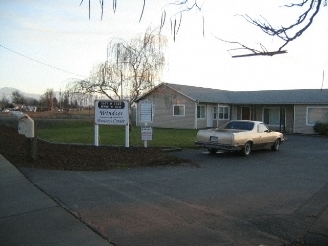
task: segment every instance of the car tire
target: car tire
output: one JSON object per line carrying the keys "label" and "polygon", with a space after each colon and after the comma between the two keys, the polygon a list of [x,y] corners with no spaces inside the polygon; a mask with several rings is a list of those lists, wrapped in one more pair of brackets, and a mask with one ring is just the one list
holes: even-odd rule
{"label": "car tire", "polygon": [[280,139],[276,139],[274,143],[271,147],[271,150],[274,151],[278,151],[280,147]]}
{"label": "car tire", "polygon": [[213,148],[208,148],[208,150],[211,154],[215,154],[218,150],[219,149]]}
{"label": "car tire", "polygon": [[252,144],[251,142],[246,142],[246,143],[241,151],[242,155],[247,157],[248,156],[249,156],[251,152]]}

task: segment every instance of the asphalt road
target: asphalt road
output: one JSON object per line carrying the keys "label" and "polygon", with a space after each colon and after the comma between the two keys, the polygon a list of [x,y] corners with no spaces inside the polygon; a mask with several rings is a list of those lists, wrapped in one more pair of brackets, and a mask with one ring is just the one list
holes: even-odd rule
{"label": "asphalt road", "polygon": [[112,244],[125,246],[140,245],[281,245],[297,241],[308,240],[316,233],[317,224],[327,225],[328,191],[328,138],[293,135],[283,144],[278,152],[266,150],[252,152],[250,157],[219,153],[212,155],[203,149],[175,152],[171,154],[192,159],[194,164],[168,167],[143,168],[96,172],[78,172],[20,169],[32,182],[64,207],[105,238]]}

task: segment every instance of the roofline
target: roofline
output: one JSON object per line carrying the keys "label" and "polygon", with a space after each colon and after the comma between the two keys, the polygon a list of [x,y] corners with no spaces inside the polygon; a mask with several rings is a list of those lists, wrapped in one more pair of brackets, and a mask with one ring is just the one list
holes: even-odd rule
{"label": "roofline", "polygon": [[168,87],[182,95],[186,97],[195,102],[200,102],[195,99],[190,97],[191,96],[186,95],[180,91],[170,86],[169,87],[169,83],[162,83],[164,84]]}
{"label": "roofline", "polygon": [[155,90],[160,87],[164,85],[175,91],[180,94],[186,97],[195,102],[199,102],[193,98],[189,97],[191,96],[186,95],[180,91],[176,89],[169,85],[169,83],[163,82],[162,82],[156,86],[152,89],[147,92],[135,100],[135,102],[139,102],[143,98],[150,94]]}
{"label": "roofline", "polygon": [[149,94],[150,94],[161,85],[163,84],[161,83],[159,84],[150,90],[139,97],[134,101],[137,102],[141,100],[143,98]]}
{"label": "roofline", "polygon": [[278,105],[276,106],[283,105],[324,105],[328,106],[328,104],[324,102],[303,102],[305,103],[297,102],[290,102],[272,103],[249,103],[245,102],[247,103],[226,103],[224,104],[229,104],[234,106],[243,105],[251,106],[260,105]]}
{"label": "roofline", "polygon": [[[256,92],[254,93],[268,92],[272,93],[273,92],[277,92],[300,91],[328,91],[328,89],[298,89],[276,90],[270,90],[248,91],[233,91],[216,89],[208,88],[193,86],[177,84],[170,83],[164,82],[160,82],[159,84],[141,96],[137,98],[135,102],[137,102],[137,103],[145,97],[149,95],[155,90],[159,88],[159,87],[166,86],[181,95],[196,103],[220,103],[220,101],[214,102],[204,101],[200,101],[190,96],[185,94],[179,90],[179,86],[184,86],[196,88],[201,88],[214,90],[221,91],[234,94],[235,93],[246,93],[251,92],[249,93]],[[232,102],[230,97],[228,93],[228,96],[227,101],[223,100],[226,102],[221,102],[221,103],[233,105],[260,105],[258,104],[265,105],[306,105],[310,104],[323,105],[327,105],[327,102],[322,102],[324,101],[318,102],[302,102],[297,100],[293,102],[288,102],[284,101],[280,102],[265,102],[267,103],[261,102]]]}

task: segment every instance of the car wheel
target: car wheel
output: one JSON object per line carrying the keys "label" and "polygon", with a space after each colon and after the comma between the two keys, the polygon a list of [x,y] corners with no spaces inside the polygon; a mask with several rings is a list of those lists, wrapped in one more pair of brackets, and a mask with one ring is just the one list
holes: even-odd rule
{"label": "car wheel", "polygon": [[215,154],[218,150],[219,149],[213,148],[208,148],[208,150],[211,154]]}
{"label": "car wheel", "polygon": [[280,139],[276,139],[274,143],[271,147],[271,150],[276,151],[278,151],[280,146]]}
{"label": "car wheel", "polygon": [[249,156],[251,152],[252,143],[250,142],[246,142],[246,143],[243,148],[242,151],[242,155],[245,156]]}

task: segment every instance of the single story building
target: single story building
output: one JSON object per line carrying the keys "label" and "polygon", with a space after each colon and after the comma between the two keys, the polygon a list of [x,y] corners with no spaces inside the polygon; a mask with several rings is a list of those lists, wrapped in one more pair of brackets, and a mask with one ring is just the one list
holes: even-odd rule
{"label": "single story building", "polygon": [[169,128],[197,129],[219,127],[230,120],[255,120],[262,121],[272,129],[285,132],[310,134],[314,133],[313,126],[316,122],[328,123],[328,89],[322,89],[275,90],[251,91],[231,91],[199,87],[167,83],[161,83],[150,91],[137,99],[137,116],[136,125],[144,125],[140,121],[140,113],[138,109],[141,102],[148,101],[153,103],[153,121],[150,125],[154,127]]}

